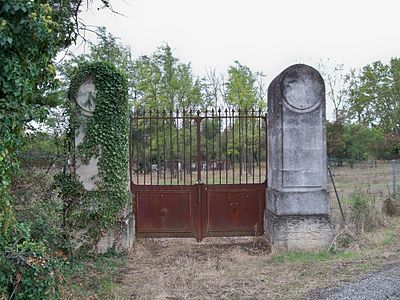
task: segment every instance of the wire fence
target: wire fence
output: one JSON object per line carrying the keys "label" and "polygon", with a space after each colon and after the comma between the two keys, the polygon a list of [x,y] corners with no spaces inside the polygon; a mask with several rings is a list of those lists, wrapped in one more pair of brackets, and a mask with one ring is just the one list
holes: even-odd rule
{"label": "wire fence", "polygon": [[[336,159],[335,161],[329,161],[329,165],[333,176],[332,176],[345,214],[349,213],[351,203],[350,199],[353,193],[363,193],[372,201],[377,210],[381,211],[384,200],[395,194],[398,194],[400,189],[400,160],[390,160],[386,161],[380,160],[365,161],[343,160],[339,163]],[[340,219],[340,209],[336,197],[332,180],[328,177],[328,190],[330,198],[333,218],[336,221]]]}
{"label": "wire fence", "polygon": [[[385,161],[381,160],[366,161],[342,160],[339,163],[338,160],[330,160],[329,164],[340,201],[345,215],[349,213],[351,205],[351,198],[353,193],[364,193],[377,209],[379,211],[382,207],[384,200],[395,194],[400,195],[400,160],[389,160]],[[34,173],[38,175],[47,175],[48,180],[52,181],[52,175],[65,170],[67,163],[67,159],[64,155],[60,155],[44,153],[21,153],[19,158],[22,170],[26,170],[30,174]],[[334,189],[332,179],[328,176],[328,191],[331,203],[332,217],[334,222],[340,221],[341,215]]]}

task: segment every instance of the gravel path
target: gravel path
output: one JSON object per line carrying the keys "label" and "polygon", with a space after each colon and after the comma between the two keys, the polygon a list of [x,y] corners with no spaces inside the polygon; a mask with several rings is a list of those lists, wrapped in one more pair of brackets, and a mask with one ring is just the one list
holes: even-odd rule
{"label": "gravel path", "polygon": [[400,299],[400,265],[388,266],[384,269],[378,272],[369,275],[358,281],[344,285],[340,287],[337,287],[320,291],[312,295],[308,300],[347,300],[345,299],[353,300],[357,300],[396,299]]}

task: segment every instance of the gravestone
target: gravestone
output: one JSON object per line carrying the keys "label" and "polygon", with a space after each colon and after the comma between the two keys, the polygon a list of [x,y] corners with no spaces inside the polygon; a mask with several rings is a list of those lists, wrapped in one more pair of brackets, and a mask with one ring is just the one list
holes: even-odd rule
{"label": "gravestone", "polygon": [[331,243],[332,233],[330,218],[330,208],[327,190],[326,143],[325,89],[324,82],[319,72],[307,65],[297,64],[286,69],[272,81],[268,89],[268,182],[265,218],[265,231],[271,241],[276,248],[291,249],[314,249],[326,247]]}

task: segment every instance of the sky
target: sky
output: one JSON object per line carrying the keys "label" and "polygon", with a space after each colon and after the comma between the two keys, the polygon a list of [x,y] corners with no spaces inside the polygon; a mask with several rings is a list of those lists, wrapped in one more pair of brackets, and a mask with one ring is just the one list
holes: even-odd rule
{"label": "sky", "polygon": [[330,60],[332,64],[343,63],[347,69],[358,68],[377,60],[387,63],[391,57],[400,57],[400,28],[399,23],[400,1],[396,0],[365,1],[354,0],[216,0],[111,0],[113,9],[120,14],[113,13],[108,10],[98,10],[93,7],[82,12],[80,16],[85,25],[104,26],[114,35],[119,37],[123,43],[131,47],[134,57],[151,54],[161,45],[167,43],[172,47],[174,55],[185,63],[190,62],[194,73],[199,76],[205,75],[207,69],[214,68],[219,72],[224,72],[237,60],[254,71],[260,71],[265,74],[267,86],[284,68],[296,63],[305,63],[317,68],[319,60]]}

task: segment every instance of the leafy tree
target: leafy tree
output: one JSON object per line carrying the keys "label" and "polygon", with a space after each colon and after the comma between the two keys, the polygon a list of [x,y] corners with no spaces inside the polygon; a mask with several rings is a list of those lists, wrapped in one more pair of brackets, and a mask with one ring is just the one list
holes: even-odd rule
{"label": "leafy tree", "polygon": [[12,169],[16,164],[16,152],[19,146],[23,127],[27,122],[35,118],[44,116],[43,108],[49,104],[45,92],[54,87],[55,69],[53,63],[53,59],[60,49],[69,45],[74,34],[74,24],[70,14],[71,4],[62,3],[59,11],[55,10],[56,3],[42,3],[42,1],[14,1],[6,1],[0,8],[0,44],[1,48],[0,55],[0,121],[0,171],[1,175],[0,190],[0,197],[1,201],[0,208],[0,230],[5,231],[8,227],[4,212],[9,211],[10,202],[3,199],[9,198],[8,191]]}
{"label": "leafy tree", "polygon": [[327,144],[328,156],[331,158],[342,158],[362,160],[371,159],[385,159],[394,155],[396,155],[396,149],[393,144],[393,142],[383,132],[383,131],[377,128],[369,128],[360,124],[345,124],[338,122],[332,122],[334,123],[327,122]]}
{"label": "leafy tree", "polygon": [[346,126],[345,127],[344,134],[344,138],[346,141],[346,150],[348,158],[359,159],[357,160],[374,159],[381,158],[385,148],[385,140],[383,132],[379,129],[375,128],[371,128],[365,127],[359,124],[351,124]]}
{"label": "leafy tree", "polygon": [[[45,119],[48,107],[55,106],[54,100],[59,98],[49,92],[57,86],[56,71],[54,64],[54,59],[59,51],[74,42],[78,34],[78,21],[77,16],[83,1],[77,0],[69,1],[9,0],[1,1],[0,10],[0,166],[0,298],[35,299],[42,299],[46,297],[57,297],[58,276],[54,273],[57,268],[46,252],[46,247],[41,243],[35,243],[30,238],[29,229],[23,224],[15,222],[10,193],[11,177],[18,165],[17,153],[20,147],[24,126],[33,119]],[[101,0],[102,4],[110,4],[105,0]],[[15,293],[18,286],[18,294]]]}
{"label": "leafy tree", "polygon": [[108,32],[105,27],[97,27],[97,43],[89,42],[89,49],[88,53],[82,54],[77,56],[72,54],[63,64],[58,67],[63,81],[63,91],[62,98],[66,99],[65,93],[68,89],[70,80],[71,77],[78,68],[81,65],[85,62],[90,62],[107,61],[113,63],[119,69],[124,72],[128,79],[129,95],[130,100],[133,101],[137,97],[135,93],[137,89],[137,82],[135,69],[136,67],[132,56],[131,49],[120,41],[121,40]]}
{"label": "leafy tree", "polygon": [[380,60],[365,66],[359,71],[352,70],[348,77],[349,82],[348,95],[349,117],[357,122],[366,126],[379,128],[386,133],[390,132],[399,133],[400,125],[400,70],[400,60],[394,57],[389,64],[383,64]]}
{"label": "leafy tree", "polygon": [[333,122],[327,122],[327,153],[330,158],[345,158],[347,154],[346,153],[346,142],[344,133],[346,125],[340,122],[335,121]]}
{"label": "leafy tree", "polygon": [[235,61],[235,65],[229,67],[228,72],[228,80],[226,83],[226,101],[228,105],[233,107],[237,109],[247,110],[261,108],[261,109],[265,108],[265,99],[263,98],[265,95],[265,91],[261,93],[257,85],[257,73],[253,73],[248,67],[241,64],[237,61]]}
{"label": "leafy tree", "polygon": [[168,110],[197,109],[204,106],[201,92],[202,88],[202,84],[200,80],[193,75],[190,64],[181,63],[173,54],[171,48],[167,45],[159,47],[157,51],[150,56],[143,56],[138,58],[135,62],[135,76],[137,83],[135,92],[134,107],[154,111],[158,109],[159,111]]}

